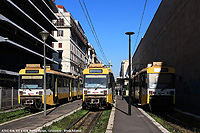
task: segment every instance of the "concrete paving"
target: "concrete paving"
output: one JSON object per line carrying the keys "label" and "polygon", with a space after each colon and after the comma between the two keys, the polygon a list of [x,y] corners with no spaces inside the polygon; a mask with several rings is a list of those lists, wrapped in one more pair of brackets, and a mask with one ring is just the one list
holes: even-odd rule
{"label": "concrete paving", "polygon": [[121,96],[116,96],[116,102],[114,123],[113,130],[114,133],[160,133],[164,132],[162,131],[148,118],[136,107],[132,105],[131,108],[131,116],[128,115],[128,105],[127,100],[128,102],[128,97],[124,98],[124,100],[123,101]]}
{"label": "concrete paving", "polygon": [[[160,125],[155,124],[156,122],[144,114],[144,112],[140,109],[134,106],[131,106],[131,116],[128,115],[128,102],[127,104],[128,98],[124,98],[124,100],[123,101],[121,96],[116,96],[115,101],[114,107],[113,107],[106,132],[109,133],[113,132],[116,133],[129,133],[133,132],[138,133],[156,133],[167,132],[166,129],[162,130],[163,127],[159,127]],[[0,132],[27,132],[33,130],[40,130],[42,126],[43,126],[48,123],[51,123],[56,120],[56,118],[64,116],[72,111],[81,107],[81,100],[77,100],[58,107],[49,111],[47,111],[47,116],[44,116],[43,113],[36,114],[36,115],[25,118],[2,125],[0,125]]]}
{"label": "concrete paving", "polygon": [[6,123],[8,124],[2,125],[0,127],[0,132],[13,132],[11,131],[15,132],[19,130],[20,131],[33,130],[37,128],[38,127],[40,127],[49,122],[72,111],[79,108],[81,105],[81,100],[78,100],[68,103],[64,106],[60,106],[52,110],[48,111],[47,112],[47,116],[43,116],[45,115],[42,113],[26,118],[17,121]]}

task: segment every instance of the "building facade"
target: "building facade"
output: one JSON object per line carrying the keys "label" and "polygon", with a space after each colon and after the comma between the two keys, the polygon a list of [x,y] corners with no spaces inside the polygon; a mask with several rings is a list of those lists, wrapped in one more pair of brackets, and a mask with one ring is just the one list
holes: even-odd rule
{"label": "building facade", "polygon": [[123,78],[121,79],[128,78],[128,73],[129,75],[128,70],[129,64],[129,60],[122,60],[121,65],[120,73],[120,77]]}
{"label": "building facade", "polygon": [[200,73],[199,69],[200,63],[200,46],[199,44],[200,40],[199,36],[200,30],[199,26],[200,20],[200,11],[199,4],[200,6],[200,1],[196,0],[163,0],[160,5],[146,33],[144,37],[141,41],[133,57],[133,62],[137,64],[133,66],[137,70],[141,69],[141,64],[146,64],[151,63],[157,61],[163,62],[174,67],[176,72],[175,84],[176,92],[176,104],[178,107],[190,112],[195,113],[200,109],[200,103],[199,105],[200,97]]}
{"label": "building facade", "polygon": [[97,55],[93,46],[89,43],[88,44],[88,61],[87,66],[89,66],[89,64],[94,63],[100,63],[100,62],[97,57]]}
{"label": "building facade", "polygon": [[59,53],[61,60],[58,61],[62,64],[61,69],[64,72],[69,73],[75,75],[81,75],[83,70],[87,66],[88,58],[88,53],[87,55],[88,49],[88,41],[83,29],[78,21],[73,18],[70,12],[67,12],[65,8],[61,5],[57,5],[57,7],[59,11],[60,12],[56,14],[58,18],[58,19],[54,21],[53,22],[58,29],[58,31],[54,31],[53,33],[54,37],[58,40],[58,42],[54,42],[52,43],[52,47],[59,51]]}
{"label": "building facade", "polygon": [[[8,0],[1,0],[0,3],[0,86],[5,86],[5,81],[17,81],[10,75],[17,76],[20,69],[25,67],[27,63],[28,64],[39,64],[43,65],[43,46],[46,45],[46,64],[59,64],[52,59],[52,53],[59,53],[51,47],[52,42],[57,41],[51,34],[47,39],[45,44],[38,32],[45,31],[50,33],[54,30],[58,30],[52,22],[53,19],[57,19],[57,17],[54,13],[58,11],[53,0],[43,0],[39,1],[29,0],[24,1]],[[11,77],[11,79],[8,78]]]}

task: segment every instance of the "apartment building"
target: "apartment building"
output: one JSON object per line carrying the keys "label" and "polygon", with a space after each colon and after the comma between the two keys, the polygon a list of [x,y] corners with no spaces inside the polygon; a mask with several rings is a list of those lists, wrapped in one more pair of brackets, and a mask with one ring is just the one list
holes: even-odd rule
{"label": "apartment building", "polygon": [[63,6],[59,5],[57,5],[59,12],[57,13],[56,14],[58,18],[57,20],[53,21],[58,30],[53,32],[54,37],[58,40],[58,42],[54,42],[52,43],[52,47],[58,51],[61,59],[57,61],[61,62],[61,70],[64,72],[69,73],[73,75],[78,75],[80,76],[87,65],[88,61],[88,41],[84,31],[79,22],[80,21],[75,20],[71,14],[71,13],[66,11],[66,10]]}
{"label": "apartment building", "polygon": [[89,43],[88,44],[88,64],[86,65],[89,65],[91,63],[100,63],[100,61],[98,60],[96,52],[93,46]]}
{"label": "apartment building", "polygon": [[128,78],[129,77],[128,73],[129,61],[130,60],[122,60],[121,64],[120,77],[124,79],[124,78]]}
{"label": "apartment building", "polygon": [[23,1],[15,0],[1,0],[0,3],[0,86],[6,86],[12,84],[7,82],[17,82],[17,76],[20,69],[25,67],[26,64],[39,64],[43,65],[43,46],[46,45],[46,64],[58,64],[58,62],[53,60],[52,53],[59,53],[51,47],[52,42],[56,42],[57,40],[51,34],[47,39],[45,44],[38,32],[44,31],[48,31],[50,33],[55,30],[57,30],[56,26],[52,22],[53,19],[57,19],[57,16],[54,14],[58,11],[55,5],[55,2],[51,0],[38,0],[40,1],[28,0]]}

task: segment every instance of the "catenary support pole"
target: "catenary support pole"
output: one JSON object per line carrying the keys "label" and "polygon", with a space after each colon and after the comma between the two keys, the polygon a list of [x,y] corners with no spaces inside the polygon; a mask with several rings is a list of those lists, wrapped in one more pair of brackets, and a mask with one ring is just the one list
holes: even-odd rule
{"label": "catenary support pole", "polygon": [[128,115],[131,115],[131,92],[132,94],[131,85],[131,76],[132,78],[131,69],[131,35],[135,34],[133,33],[135,32],[127,32],[124,34],[129,35],[129,96],[128,109]]}

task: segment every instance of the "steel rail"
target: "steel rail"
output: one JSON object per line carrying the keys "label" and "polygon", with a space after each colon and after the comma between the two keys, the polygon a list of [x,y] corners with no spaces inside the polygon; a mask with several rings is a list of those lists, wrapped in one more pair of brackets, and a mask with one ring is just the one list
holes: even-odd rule
{"label": "steel rail", "polygon": [[88,115],[90,111],[89,111],[80,118],[69,126],[66,130],[68,130],[74,126],[76,124],[87,115]]}
{"label": "steel rail", "polygon": [[[90,133],[94,127],[101,115],[103,111],[94,112],[90,111],[89,111],[79,119],[69,126],[66,130],[71,130],[69,129],[76,130],[77,130],[84,126],[88,126],[87,127],[84,131],[86,133]],[[75,129],[72,128],[74,127]]]}

